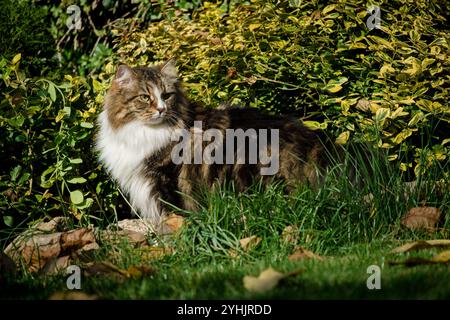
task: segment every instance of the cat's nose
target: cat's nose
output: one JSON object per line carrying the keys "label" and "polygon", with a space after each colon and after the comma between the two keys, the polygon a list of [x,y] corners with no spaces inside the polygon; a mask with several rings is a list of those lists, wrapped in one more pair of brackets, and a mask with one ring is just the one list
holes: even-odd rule
{"label": "cat's nose", "polygon": [[166,107],[164,106],[157,106],[156,110],[157,108],[157,112],[158,111],[161,113],[166,111]]}

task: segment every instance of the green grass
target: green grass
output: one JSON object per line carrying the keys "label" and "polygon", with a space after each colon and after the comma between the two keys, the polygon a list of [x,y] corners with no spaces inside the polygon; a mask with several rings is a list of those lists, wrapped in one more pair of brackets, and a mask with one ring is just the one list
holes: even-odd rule
{"label": "green grass", "polygon": [[[356,185],[347,178],[349,165],[333,169],[319,188],[300,186],[293,194],[285,195],[282,185],[272,185],[267,188],[256,185],[248,192],[236,195],[230,188],[224,188],[213,193],[205,193],[200,203],[202,209],[195,213],[185,212],[188,224],[176,238],[167,240],[164,244],[175,249],[174,253],[157,260],[142,260],[139,251],[125,243],[118,246],[104,245],[95,259],[109,261],[124,269],[134,265],[148,264],[154,267],[156,271],[137,279],[118,280],[108,276],[82,277],[82,291],[108,299],[250,299],[254,298],[283,299],[400,299],[445,299],[450,297],[450,274],[448,265],[390,266],[387,261],[405,259],[409,257],[431,257],[442,250],[435,249],[395,255],[390,253],[392,249],[406,242],[421,239],[449,238],[450,222],[447,213],[450,207],[448,184],[438,186],[433,182],[442,181],[445,171],[443,167],[429,168],[413,189],[406,188],[400,171],[381,157],[371,153],[366,167],[361,165],[362,157],[356,156],[360,168],[371,168],[371,170],[360,170],[356,174],[360,183]],[[4,279],[0,298],[46,299],[54,292],[66,289],[66,275],[49,277],[24,274],[17,277]],[[439,207],[446,217],[436,232],[414,232],[404,229],[400,224],[400,218],[411,208],[420,205]],[[248,275],[256,276],[269,266],[282,272],[302,271],[297,275],[283,279],[277,287],[263,294],[250,293],[243,286],[243,276]],[[288,257],[298,244],[326,258],[322,261],[316,260],[289,261]],[[381,290],[369,290],[366,285],[369,265],[378,265],[381,269]],[[258,245],[246,253],[240,248],[239,239],[254,235],[262,239]],[[284,228],[290,225],[298,229],[296,243],[284,241],[281,235]],[[230,257],[230,250],[238,251],[238,257]],[[368,193],[373,195],[371,202],[366,199]]]}

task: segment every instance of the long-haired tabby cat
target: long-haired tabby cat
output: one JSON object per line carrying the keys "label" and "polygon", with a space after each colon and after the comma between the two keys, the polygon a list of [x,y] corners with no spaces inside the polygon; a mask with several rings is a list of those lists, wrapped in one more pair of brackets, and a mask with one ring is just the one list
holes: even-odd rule
{"label": "long-haired tabby cat", "polygon": [[[325,149],[319,134],[304,127],[296,120],[281,116],[268,115],[254,109],[246,108],[232,108],[206,109],[188,100],[181,87],[174,61],[170,60],[163,64],[150,67],[138,67],[132,68],[125,65],[119,66],[111,86],[105,98],[104,110],[99,117],[99,132],[97,138],[97,148],[100,152],[100,159],[112,176],[129,196],[132,205],[140,216],[151,221],[158,231],[165,231],[161,223],[170,211],[168,203],[187,210],[196,210],[195,191],[204,188],[212,189],[218,183],[233,182],[237,191],[242,191],[256,180],[261,180],[265,183],[275,180],[283,180],[289,188],[298,183],[307,183],[316,184],[318,176],[316,168],[324,168],[328,163]],[[188,145],[193,146],[196,126],[201,132],[212,128],[223,134],[222,138],[217,138],[213,143],[219,147],[214,152],[221,153],[222,159],[230,155],[239,156],[237,147],[228,145],[224,139],[231,129],[245,131],[253,129],[257,141],[265,130],[274,130],[277,134],[266,139],[268,154],[277,158],[277,170],[269,175],[261,175],[263,164],[258,152],[258,161],[250,161],[249,152],[239,161],[220,163],[204,161],[174,161],[174,148],[180,142],[173,138],[177,130],[184,129],[193,134],[190,138]],[[208,143],[202,139],[201,144],[205,148]]]}

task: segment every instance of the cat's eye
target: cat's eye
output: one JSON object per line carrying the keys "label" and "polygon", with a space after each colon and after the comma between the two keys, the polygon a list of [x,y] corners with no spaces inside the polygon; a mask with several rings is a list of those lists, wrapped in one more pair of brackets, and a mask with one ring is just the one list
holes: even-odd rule
{"label": "cat's eye", "polygon": [[173,94],[174,93],[166,93],[168,92],[161,94],[161,98],[164,100],[168,100]]}
{"label": "cat's eye", "polygon": [[140,98],[141,101],[145,103],[149,103],[153,102],[153,97],[150,95],[141,95]]}

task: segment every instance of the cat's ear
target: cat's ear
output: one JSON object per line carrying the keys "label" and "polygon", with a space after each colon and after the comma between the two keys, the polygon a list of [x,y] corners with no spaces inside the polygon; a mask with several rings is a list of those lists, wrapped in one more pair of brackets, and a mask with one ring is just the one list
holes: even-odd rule
{"label": "cat's ear", "polygon": [[123,64],[118,67],[114,78],[114,81],[121,86],[127,85],[131,83],[134,78],[134,74],[132,69],[128,66]]}
{"label": "cat's ear", "polygon": [[176,66],[176,60],[172,58],[159,66],[160,67],[160,71],[163,76],[169,79],[176,80],[178,77],[178,72]]}

